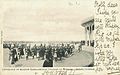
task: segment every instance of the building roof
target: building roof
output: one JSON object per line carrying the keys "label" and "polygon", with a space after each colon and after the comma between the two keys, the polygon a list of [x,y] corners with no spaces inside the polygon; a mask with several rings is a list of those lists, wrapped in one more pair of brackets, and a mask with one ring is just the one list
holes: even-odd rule
{"label": "building roof", "polygon": [[83,21],[81,25],[82,25],[84,28],[86,24],[87,25],[89,23],[94,23],[94,17],[92,16],[90,17],[89,17],[84,20]]}

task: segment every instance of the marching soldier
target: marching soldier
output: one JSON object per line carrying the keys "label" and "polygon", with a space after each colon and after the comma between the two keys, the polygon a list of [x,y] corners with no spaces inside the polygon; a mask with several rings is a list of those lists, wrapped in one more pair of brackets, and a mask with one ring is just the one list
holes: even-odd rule
{"label": "marching soldier", "polygon": [[30,56],[30,47],[28,45],[25,50],[25,57],[27,61],[28,59],[29,54]]}
{"label": "marching soldier", "polygon": [[67,44],[67,51],[69,55],[70,53],[70,44]]}
{"label": "marching soldier", "polygon": [[40,59],[40,46],[37,46],[37,56],[39,62]]}
{"label": "marching soldier", "polygon": [[42,48],[42,52],[41,50],[42,54],[42,60],[44,60],[45,52],[46,49],[45,44]]}
{"label": "marching soldier", "polygon": [[63,50],[61,45],[60,47],[59,50],[59,56],[61,62],[62,60]]}
{"label": "marching soldier", "polygon": [[16,61],[18,61],[17,53],[15,48],[13,47],[11,47],[9,56],[10,58],[9,59],[11,64],[15,64]]}
{"label": "marching soldier", "polygon": [[17,50],[18,57],[20,60],[21,56],[21,48],[19,46]]}
{"label": "marching soldier", "polygon": [[44,52],[43,49],[43,45],[41,43],[40,47],[39,56],[41,57],[38,57],[43,59],[43,55],[44,57],[43,52]]}
{"label": "marching soldier", "polygon": [[78,52],[82,51],[82,44],[81,42],[78,48]]}
{"label": "marching soldier", "polygon": [[32,58],[34,59],[36,48],[36,43],[31,49]]}
{"label": "marching soldier", "polygon": [[49,56],[46,56],[46,59],[43,64],[43,67],[53,67],[53,60],[51,60]]}
{"label": "marching soldier", "polygon": [[40,47],[36,46],[36,58],[39,58],[39,48]]}
{"label": "marching soldier", "polygon": [[57,50],[55,48],[54,57],[55,61],[57,61]]}

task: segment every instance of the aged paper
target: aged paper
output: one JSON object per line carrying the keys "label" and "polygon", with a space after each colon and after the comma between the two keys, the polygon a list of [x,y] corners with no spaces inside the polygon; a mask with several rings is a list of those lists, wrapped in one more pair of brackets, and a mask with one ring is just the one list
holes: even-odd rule
{"label": "aged paper", "polygon": [[0,41],[1,43],[0,48],[1,48],[0,52],[1,58],[0,56],[1,62],[0,68],[1,66],[0,74],[3,75],[27,75],[25,74],[34,75],[120,75],[120,50],[119,52],[120,40],[120,0],[64,0],[18,0],[0,0],[0,10],[1,8],[0,15]]}

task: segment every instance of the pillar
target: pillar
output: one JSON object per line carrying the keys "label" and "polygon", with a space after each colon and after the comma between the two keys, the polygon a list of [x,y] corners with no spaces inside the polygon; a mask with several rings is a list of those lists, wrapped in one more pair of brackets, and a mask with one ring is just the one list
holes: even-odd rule
{"label": "pillar", "polygon": [[[93,24],[91,24],[90,27],[90,44],[93,42],[93,33],[92,35],[93,29],[92,31],[93,27]],[[92,45],[90,45],[90,46],[91,46]]]}
{"label": "pillar", "polygon": [[91,25],[89,25],[89,34],[88,32],[89,38],[89,47],[91,45],[91,41],[90,37],[91,33]]}
{"label": "pillar", "polygon": [[87,47],[87,26],[85,26],[85,44]]}

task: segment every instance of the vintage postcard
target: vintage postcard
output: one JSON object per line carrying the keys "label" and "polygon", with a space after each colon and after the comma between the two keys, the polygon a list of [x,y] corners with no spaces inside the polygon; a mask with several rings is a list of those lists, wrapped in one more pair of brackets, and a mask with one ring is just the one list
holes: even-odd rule
{"label": "vintage postcard", "polygon": [[6,74],[14,75],[18,74],[27,75],[25,74],[34,75],[89,75],[112,75],[114,74],[119,75],[120,71],[120,53],[119,49],[120,43],[120,18],[119,20],[120,15],[119,10],[120,6],[120,1],[118,0],[111,1],[99,0],[10,0],[12,1],[6,0],[1,0],[0,7],[1,9],[0,14],[1,44],[1,68],[2,66],[1,73],[3,75],[8,75]]}

